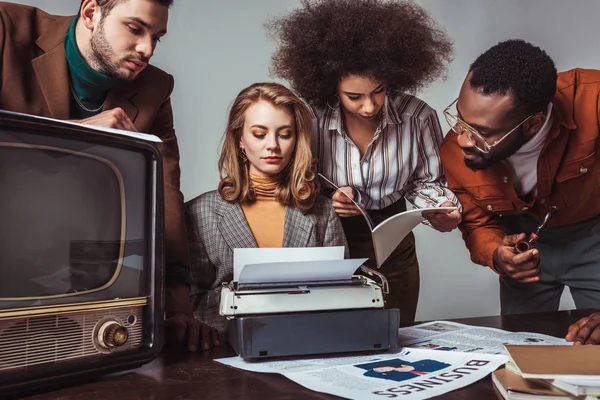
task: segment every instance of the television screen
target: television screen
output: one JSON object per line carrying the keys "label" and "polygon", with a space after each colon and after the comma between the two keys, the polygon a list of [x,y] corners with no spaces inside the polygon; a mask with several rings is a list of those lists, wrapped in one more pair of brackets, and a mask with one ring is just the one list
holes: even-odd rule
{"label": "television screen", "polygon": [[0,292],[0,309],[16,307],[16,302],[24,302],[22,306],[57,304],[69,301],[95,301],[110,298],[140,297],[148,294],[146,273],[151,240],[146,240],[153,230],[148,225],[153,210],[149,210],[152,186],[148,181],[148,170],[153,167],[144,153],[127,147],[92,143],[50,135],[33,134],[23,131],[0,128]]}
{"label": "television screen", "polygon": [[[8,229],[0,229],[0,263],[9,267],[0,269],[0,292],[3,297],[27,297],[36,298],[92,290],[106,286],[117,272],[123,245],[124,191],[121,174],[109,160],[81,152],[74,152],[57,147],[43,146],[30,146],[18,143],[0,143],[0,186],[5,195],[0,197],[0,220]],[[108,244],[102,248],[93,248],[97,245]]]}

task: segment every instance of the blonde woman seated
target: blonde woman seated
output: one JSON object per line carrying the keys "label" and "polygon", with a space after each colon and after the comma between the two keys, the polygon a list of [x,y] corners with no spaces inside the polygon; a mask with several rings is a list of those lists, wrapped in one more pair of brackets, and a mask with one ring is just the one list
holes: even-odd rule
{"label": "blonde woman seated", "polygon": [[310,144],[312,124],[309,109],[288,89],[276,83],[257,83],[241,91],[232,105],[225,134],[219,165],[221,179],[217,191],[206,192],[185,204],[192,264],[192,284],[191,293],[195,316],[206,325],[201,333],[203,349],[218,344],[216,330],[225,331],[225,320],[218,311],[222,283],[233,280],[233,249],[256,247],[310,247],[347,245],[341,223],[328,198],[318,196]]}

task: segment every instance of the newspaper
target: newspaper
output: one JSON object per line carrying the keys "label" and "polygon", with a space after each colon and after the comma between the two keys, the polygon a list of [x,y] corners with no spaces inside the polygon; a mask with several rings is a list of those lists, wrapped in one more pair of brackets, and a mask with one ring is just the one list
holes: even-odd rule
{"label": "newspaper", "polygon": [[466,325],[447,321],[434,321],[410,327],[399,329],[399,346],[404,347],[451,351],[507,355],[504,345],[509,344],[569,345],[565,339],[541,334],[526,332],[510,332],[498,329]]}
{"label": "newspaper", "polygon": [[481,354],[457,352],[447,352],[424,349],[403,348],[394,352],[348,357],[248,362],[239,357],[234,357],[214,360],[229,366],[255,372],[278,373],[309,389],[350,399],[424,399],[440,395],[466,386],[483,378],[507,361],[508,357],[504,355]]}

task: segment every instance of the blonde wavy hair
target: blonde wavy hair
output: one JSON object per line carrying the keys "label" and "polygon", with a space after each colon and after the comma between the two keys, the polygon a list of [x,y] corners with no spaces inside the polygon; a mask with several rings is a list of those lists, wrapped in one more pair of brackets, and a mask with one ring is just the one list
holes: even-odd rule
{"label": "blonde wavy hair", "polygon": [[232,105],[223,139],[223,145],[219,161],[220,182],[217,190],[224,200],[234,202],[254,202],[256,197],[249,178],[249,165],[240,148],[240,142],[243,132],[246,111],[251,105],[260,101],[264,101],[287,110],[291,113],[294,119],[296,142],[292,158],[289,163],[281,173],[281,177],[275,192],[275,198],[283,205],[293,205],[302,210],[309,210],[313,205],[319,188],[315,178],[316,170],[310,147],[312,131],[312,120],[310,111],[303,101],[298,98],[293,92],[284,86],[276,83],[256,83],[240,91]]}

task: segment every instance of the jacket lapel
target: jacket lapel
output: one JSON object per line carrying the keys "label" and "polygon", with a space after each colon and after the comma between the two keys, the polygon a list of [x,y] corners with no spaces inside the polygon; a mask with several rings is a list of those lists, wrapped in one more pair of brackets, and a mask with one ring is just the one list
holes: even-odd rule
{"label": "jacket lapel", "polygon": [[139,88],[135,81],[120,81],[108,92],[106,100],[103,107],[103,111],[110,110],[117,107],[122,108],[128,116],[133,123],[134,123],[140,109],[135,102],[135,98],[139,91]]}
{"label": "jacket lapel", "polygon": [[304,212],[294,207],[286,207],[284,230],[283,247],[311,247],[311,240],[314,224],[312,220],[304,215]]}
{"label": "jacket lapel", "polygon": [[218,228],[222,236],[228,245],[232,250],[236,248],[256,248],[257,244],[245,218],[240,203],[228,203],[217,194],[217,205],[214,211],[221,217],[218,223]]}
{"label": "jacket lapel", "polygon": [[68,119],[70,98],[69,89],[69,76],[67,63],[64,48],[64,37],[67,32],[73,17],[59,18],[54,24],[37,39],[36,44],[44,53],[32,60],[32,66],[34,70],[41,90],[45,99],[51,117],[58,119]]}

